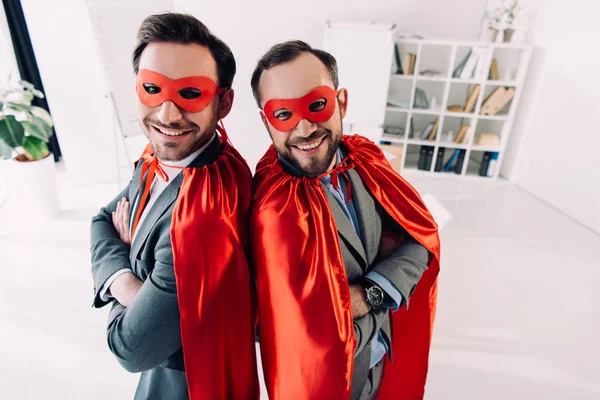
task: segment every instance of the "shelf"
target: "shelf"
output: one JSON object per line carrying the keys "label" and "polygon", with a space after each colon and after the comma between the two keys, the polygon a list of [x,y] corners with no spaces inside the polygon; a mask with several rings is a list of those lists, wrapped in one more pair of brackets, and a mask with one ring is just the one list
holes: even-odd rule
{"label": "shelf", "polygon": [[441,114],[441,110],[440,108],[430,109],[412,108],[412,113],[415,114],[433,115],[437,115],[436,116]]}
{"label": "shelf", "polygon": [[414,78],[416,76],[414,75],[396,74],[392,73],[390,75],[392,79],[403,80],[410,80]]}
{"label": "shelf", "polygon": [[426,81],[441,82],[445,82],[448,78],[444,76],[431,76],[415,75],[415,78],[420,81]]}
{"label": "shelf", "polygon": [[494,120],[501,121],[505,121],[508,119],[508,115],[496,115],[492,116],[488,115],[478,115],[478,118],[481,119]]}
{"label": "shelf", "polygon": [[464,118],[472,118],[476,116],[476,114],[472,113],[463,113],[447,111],[445,112],[445,116],[455,117]]}
{"label": "shelf", "polygon": [[404,143],[404,139],[401,137],[397,135],[393,135],[387,134],[383,133],[385,134],[382,134],[379,140],[381,141],[385,141],[393,143]]}
{"label": "shelf", "polygon": [[472,84],[480,84],[482,83],[481,80],[473,79],[464,79],[456,78],[452,78],[450,79],[451,83],[455,83]]}
{"label": "shelf", "polygon": [[501,149],[499,148],[490,147],[475,145],[473,145],[471,149],[474,151],[493,152],[497,152],[497,153],[501,152]]}
{"label": "shelf", "polygon": [[416,145],[434,146],[436,144],[435,141],[431,140],[432,141],[413,139],[408,139],[407,144]]}
{"label": "shelf", "polygon": [[387,106],[386,109],[386,111],[397,112],[409,112],[410,110],[406,108],[395,107],[391,106]]}
{"label": "shelf", "polygon": [[512,81],[492,80],[488,80],[485,82],[487,86],[503,86],[514,87],[518,86],[517,82],[513,80]]}
{"label": "shelf", "polygon": [[469,145],[465,144],[458,144],[454,142],[440,142],[439,145],[439,147],[451,148],[458,149],[467,149]]}

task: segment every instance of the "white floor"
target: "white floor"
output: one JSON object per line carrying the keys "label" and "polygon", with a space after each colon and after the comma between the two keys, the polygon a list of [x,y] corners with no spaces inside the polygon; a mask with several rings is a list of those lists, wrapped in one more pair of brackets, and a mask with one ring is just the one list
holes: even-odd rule
{"label": "white floor", "polygon": [[[506,182],[495,183],[422,178],[413,182],[422,193],[432,193],[450,212],[453,217],[442,232],[442,260],[438,312],[426,399],[600,399],[600,334],[600,237]],[[60,182],[62,212],[56,220],[40,223],[14,222],[15,218],[6,207],[0,210],[0,374],[0,399],[132,399],[137,377],[122,370],[107,348],[104,331],[107,310],[91,309],[92,289],[89,261],[89,221],[101,206],[117,193],[117,186],[72,187],[64,180]]]}

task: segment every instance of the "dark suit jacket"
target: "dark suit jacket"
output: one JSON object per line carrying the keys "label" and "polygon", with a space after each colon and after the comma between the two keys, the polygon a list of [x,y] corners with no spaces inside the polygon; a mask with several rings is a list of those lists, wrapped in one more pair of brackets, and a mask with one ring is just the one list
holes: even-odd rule
{"label": "dark suit jacket", "polygon": [[[109,348],[124,368],[131,372],[142,372],[135,399],[189,399],[184,370],[183,355],[180,334],[180,318],[177,298],[170,233],[172,214],[183,178],[183,173],[171,181],[160,195],[138,228],[131,247],[120,240],[112,222],[112,212],[116,210],[117,203],[123,196],[133,202],[139,187],[141,168],[140,162],[129,184],[122,192],[93,218],[91,228],[91,252],[94,287],[94,307],[102,307],[108,304],[99,297],[100,289],[112,274],[123,268],[129,269],[144,282],[133,303],[127,309],[114,300],[109,317],[107,335]],[[221,153],[221,144],[217,136],[211,143],[189,166],[207,165],[215,161]]]}
{"label": "dark suit jacket", "polygon": [[[364,185],[355,169],[347,171],[352,189],[352,197],[356,208],[362,235],[362,242],[343,210],[328,189],[324,187],[338,231],[347,276],[350,283],[371,271],[377,271],[395,285],[405,300],[404,307],[408,304],[410,296],[413,292],[420,277],[427,268],[429,256],[427,250],[408,235],[406,231],[389,216]],[[372,310],[364,317],[354,320],[355,333],[357,340],[355,355],[354,375],[352,381],[352,399],[363,399],[368,397],[369,389],[364,394],[363,389],[369,384],[370,344],[380,328],[391,341],[390,323],[387,309],[381,308],[377,310]],[[375,263],[381,237],[382,227],[391,230],[406,237],[404,244],[397,248],[388,258]],[[391,360],[393,349],[390,348],[388,355]]]}

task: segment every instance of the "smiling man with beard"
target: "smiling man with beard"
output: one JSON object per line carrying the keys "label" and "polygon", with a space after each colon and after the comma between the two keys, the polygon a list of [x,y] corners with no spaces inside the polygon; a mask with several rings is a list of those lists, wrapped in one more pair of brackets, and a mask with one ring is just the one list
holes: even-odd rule
{"label": "smiling man with beard", "polygon": [[199,21],[190,15],[167,13],[146,17],[138,32],[138,42],[133,54],[133,67],[136,75],[137,113],[144,132],[150,143],[136,167],[129,186],[93,218],[91,229],[92,272],[94,283],[94,306],[99,308],[111,303],[107,333],[109,348],[127,371],[142,373],[134,399],[233,399],[252,400],[259,397],[254,341],[255,302],[251,294],[251,280],[245,252],[247,244],[247,219],[251,198],[251,173],[246,163],[229,141],[224,128],[216,123],[230,112],[234,96],[231,87],[236,70],[235,60],[228,46],[213,34]]}
{"label": "smiling man with beard", "polygon": [[259,333],[266,385],[271,399],[417,399],[423,397],[435,308],[439,254],[439,242],[437,226],[417,192],[392,169],[377,146],[360,135],[346,136],[342,135],[342,119],[345,115],[349,97],[347,89],[339,88],[336,60],[329,54],[298,40],[275,45],[261,58],[253,74],[251,84],[261,117],[273,144],[258,164],[254,180],[255,190],[250,222],[252,256],[256,274],[259,309]]}

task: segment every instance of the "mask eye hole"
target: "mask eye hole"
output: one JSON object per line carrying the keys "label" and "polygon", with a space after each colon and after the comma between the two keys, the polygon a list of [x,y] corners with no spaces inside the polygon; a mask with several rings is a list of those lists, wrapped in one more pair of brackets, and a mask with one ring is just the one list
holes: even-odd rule
{"label": "mask eye hole", "polygon": [[317,112],[321,111],[325,108],[327,104],[327,100],[323,98],[322,98],[320,99],[319,99],[310,104],[309,109],[310,112]]}
{"label": "mask eye hole", "polygon": [[152,83],[144,83],[143,86],[145,90],[148,94],[157,94],[161,92],[161,88],[158,86]]}
{"label": "mask eye hole", "polygon": [[278,110],[273,113],[273,116],[277,119],[281,121],[285,121],[289,120],[292,116],[293,114],[291,111],[282,109],[284,110]]}
{"label": "mask eye hole", "polygon": [[190,100],[196,99],[202,96],[202,92],[200,89],[194,88],[183,88],[178,91],[179,96],[183,98],[183,99]]}

